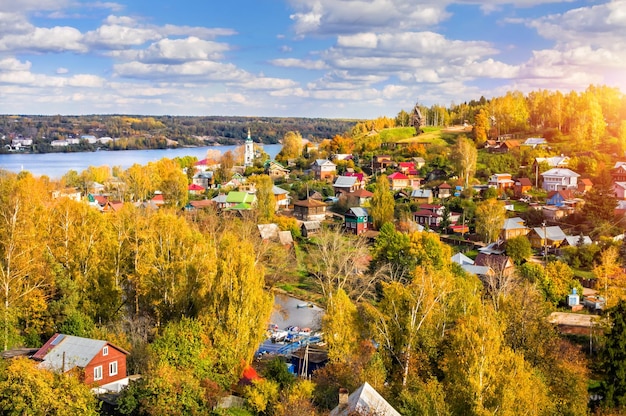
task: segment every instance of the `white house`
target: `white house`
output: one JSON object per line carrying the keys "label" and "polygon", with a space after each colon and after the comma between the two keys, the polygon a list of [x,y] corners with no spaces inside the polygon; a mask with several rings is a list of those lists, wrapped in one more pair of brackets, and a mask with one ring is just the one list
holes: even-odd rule
{"label": "white house", "polygon": [[564,168],[553,168],[541,174],[543,178],[543,183],[542,187],[547,191],[556,191],[569,189],[576,190],[578,186],[577,180],[580,175],[570,169]]}

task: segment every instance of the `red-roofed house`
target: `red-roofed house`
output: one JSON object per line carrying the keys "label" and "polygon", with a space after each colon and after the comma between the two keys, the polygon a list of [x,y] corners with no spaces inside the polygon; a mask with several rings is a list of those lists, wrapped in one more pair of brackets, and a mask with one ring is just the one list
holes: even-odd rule
{"label": "red-roofed house", "polygon": [[587,178],[583,178],[585,179],[580,179],[578,183],[578,192],[583,193],[584,193],[591,190],[593,186],[593,184],[591,180]]}
{"label": "red-roofed house", "polygon": [[151,200],[152,203],[158,206],[163,205],[166,203],[162,194],[156,194]]}
{"label": "red-roofed house", "polygon": [[355,191],[347,194],[346,196],[350,205],[356,205],[361,207],[370,201],[374,193],[368,191],[364,189],[359,189]]}
{"label": "red-roofed house", "polygon": [[[31,357],[36,361],[40,361],[39,367],[52,371],[65,372],[71,371],[76,368],[83,371],[83,382],[89,385],[98,385],[102,387],[126,379],[126,361],[127,351],[106,341],[85,338],[56,333]],[[122,387],[113,389],[118,391]]]}
{"label": "red-roofed house", "polygon": [[410,181],[407,176],[400,172],[395,172],[387,177],[390,182],[391,190],[399,190],[411,187],[410,186]]}
{"label": "red-roofed house", "polygon": [[107,201],[105,205],[102,208],[102,212],[116,212],[122,209],[124,203],[121,201]]}
{"label": "red-roofed house", "polygon": [[440,198],[441,199],[450,197],[452,188],[448,183],[444,182],[435,188],[436,192],[436,197]]}
{"label": "red-roofed house", "polygon": [[205,188],[201,186],[194,183],[193,183],[188,186],[188,192],[193,195],[195,195],[203,193],[205,190]]}
{"label": "red-roofed house", "polygon": [[410,175],[411,171],[416,172],[417,172],[416,165],[415,167],[415,162],[399,162],[398,167],[401,172],[405,174]]}

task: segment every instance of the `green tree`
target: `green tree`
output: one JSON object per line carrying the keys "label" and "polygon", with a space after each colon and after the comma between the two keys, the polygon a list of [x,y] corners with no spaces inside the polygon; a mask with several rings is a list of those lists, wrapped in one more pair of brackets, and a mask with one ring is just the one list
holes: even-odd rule
{"label": "green tree", "polygon": [[402,232],[396,231],[393,224],[388,222],[382,226],[372,249],[372,261],[369,267],[374,271],[386,267],[392,280],[401,281],[405,281],[410,275],[416,264],[413,258],[408,254],[410,249],[410,240],[408,235]]}
{"label": "green tree", "polygon": [[389,181],[385,175],[380,175],[375,183],[372,198],[370,202],[370,213],[373,223],[375,229],[380,229],[386,222],[393,222],[394,216],[395,201],[391,192]]}
{"label": "green tree", "polygon": [[477,205],[476,212],[476,232],[482,237],[484,242],[491,243],[497,239],[504,224],[505,218],[505,211],[503,206],[497,199],[487,199]]}
{"label": "green tree", "polygon": [[505,252],[513,261],[516,265],[520,265],[532,256],[532,248],[530,242],[527,237],[522,235],[507,240]]}
{"label": "green tree", "polygon": [[622,408],[626,407],[626,350],[624,346],[626,342],[626,302],[622,300],[614,307],[609,310],[608,314],[611,323],[605,337],[605,346],[601,354],[601,364],[604,377],[602,384],[603,398],[603,402],[605,406],[610,407]]}

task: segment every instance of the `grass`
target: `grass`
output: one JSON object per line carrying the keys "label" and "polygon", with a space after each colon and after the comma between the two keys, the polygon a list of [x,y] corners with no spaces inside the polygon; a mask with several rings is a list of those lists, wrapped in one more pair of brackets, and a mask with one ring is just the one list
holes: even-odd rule
{"label": "grass", "polygon": [[592,273],[594,272],[578,269],[573,269],[574,276],[576,277],[580,277],[584,279],[594,279],[595,277],[596,276]]}
{"label": "grass", "polygon": [[412,127],[400,127],[396,128],[385,129],[379,132],[379,135],[382,141],[383,142],[387,142],[404,141],[404,140],[415,136],[415,129]]}

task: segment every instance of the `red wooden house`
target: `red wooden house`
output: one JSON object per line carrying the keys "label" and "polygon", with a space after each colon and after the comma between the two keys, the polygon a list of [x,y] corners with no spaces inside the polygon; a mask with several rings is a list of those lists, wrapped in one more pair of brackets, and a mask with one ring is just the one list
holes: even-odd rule
{"label": "red wooden house", "polygon": [[79,370],[83,372],[83,380],[85,384],[102,386],[119,381],[126,378],[126,361],[127,351],[106,341],[73,336],[56,333],[31,357],[35,360],[40,361],[40,367],[54,371],[66,372]]}

